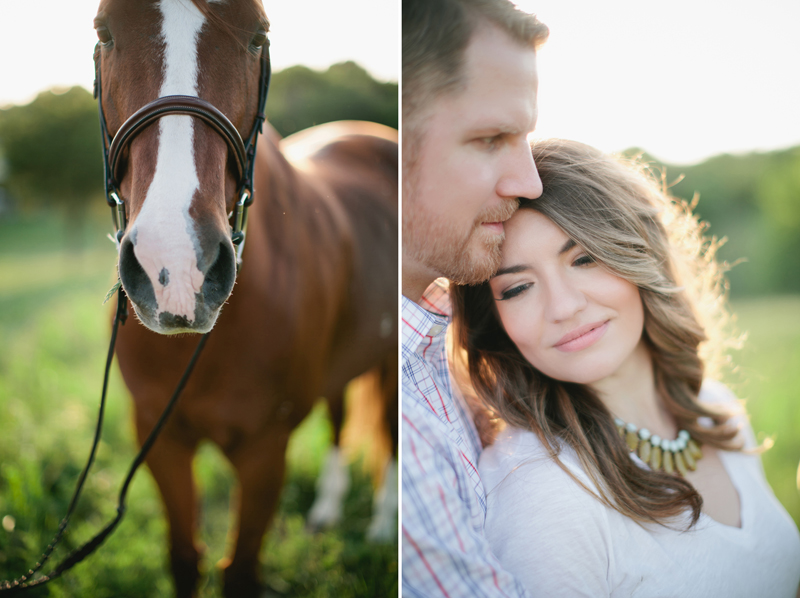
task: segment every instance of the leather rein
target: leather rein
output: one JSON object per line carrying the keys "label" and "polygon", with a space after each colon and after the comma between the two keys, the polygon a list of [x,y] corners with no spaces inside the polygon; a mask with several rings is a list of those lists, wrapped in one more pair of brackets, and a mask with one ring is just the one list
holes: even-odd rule
{"label": "leather rein", "polygon": [[163,96],[141,107],[125,121],[113,137],[109,132],[103,108],[101,74],[101,43],[96,44],[94,54],[95,72],[94,97],[98,102],[101,132],[103,144],[105,195],[111,209],[115,230],[114,239],[118,248],[127,227],[127,213],[124,200],[119,190],[119,173],[123,152],[137,135],[164,116],[171,115],[186,115],[201,119],[224,139],[236,164],[238,175],[237,193],[233,210],[229,217],[232,222],[231,242],[237,247],[237,267],[241,265],[247,219],[247,209],[253,202],[253,176],[258,134],[262,132],[265,119],[265,108],[271,77],[271,63],[269,53],[269,40],[261,47],[259,95],[257,113],[246,143],[242,139],[237,129],[221,111],[207,101],[195,96],[177,95]]}

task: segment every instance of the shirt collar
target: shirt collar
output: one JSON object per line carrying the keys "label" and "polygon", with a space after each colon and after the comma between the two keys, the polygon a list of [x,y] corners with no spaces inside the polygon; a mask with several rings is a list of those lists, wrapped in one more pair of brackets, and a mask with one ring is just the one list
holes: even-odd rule
{"label": "shirt collar", "polygon": [[402,342],[404,349],[414,352],[422,345],[429,348],[433,339],[444,339],[450,318],[450,304],[446,280],[438,279],[427,288],[418,304],[402,295],[402,316],[404,325],[402,332]]}

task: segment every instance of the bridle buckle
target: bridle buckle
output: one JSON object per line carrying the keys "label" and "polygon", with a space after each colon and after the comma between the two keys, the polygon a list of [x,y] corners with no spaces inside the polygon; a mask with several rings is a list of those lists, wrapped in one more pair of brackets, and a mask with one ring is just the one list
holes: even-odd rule
{"label": "bridle buckle", "polygon": [[119,252],[121,239],[124,235],[127,225],[127,219],[124,201],[120,197],[115,188],[108,192],[108,197],[114,202],[112,206],[112,214],[115,230],[115,234],[114,239],[117,246]]}
{"label": "bridle buckle", "polygon": [[247,209],[252,202],[252,194],[249,188],[245,187],[242,191],[239,200],[235,203],[232,215],[233,223],[233,229],[231,239],[232,243],[236,246],[237,260],[237,267],[241,264],[246,233],[247,217]]}

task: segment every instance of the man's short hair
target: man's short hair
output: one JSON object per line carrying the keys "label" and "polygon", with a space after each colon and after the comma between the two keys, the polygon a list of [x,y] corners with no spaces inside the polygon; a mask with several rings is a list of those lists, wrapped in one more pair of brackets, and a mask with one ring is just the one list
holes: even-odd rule
{"label": "man's short hair", "polygon": [[420,110],[435,97],[458,88],[463,82],[463,67],[465,51],[476,27],[482,23],[489,23],[497,27],[522,45],[536,49],[548,38],[549,29],[533,15],[520,11],[510,0],[402,0],[402,75],[403,79],[402,108],[404,123],[411,125],[420,114]]}

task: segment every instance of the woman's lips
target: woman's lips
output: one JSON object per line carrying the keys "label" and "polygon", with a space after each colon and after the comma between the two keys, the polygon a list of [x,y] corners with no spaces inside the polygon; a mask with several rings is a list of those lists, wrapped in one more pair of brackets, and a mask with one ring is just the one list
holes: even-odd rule
{"label": "woman's lips", "polygon": [[553,347],[563,352],[574,352],[582,350],[590,346],[600,339],[605,333],[608,327],[608,320],[582,326],[564,335]]}

